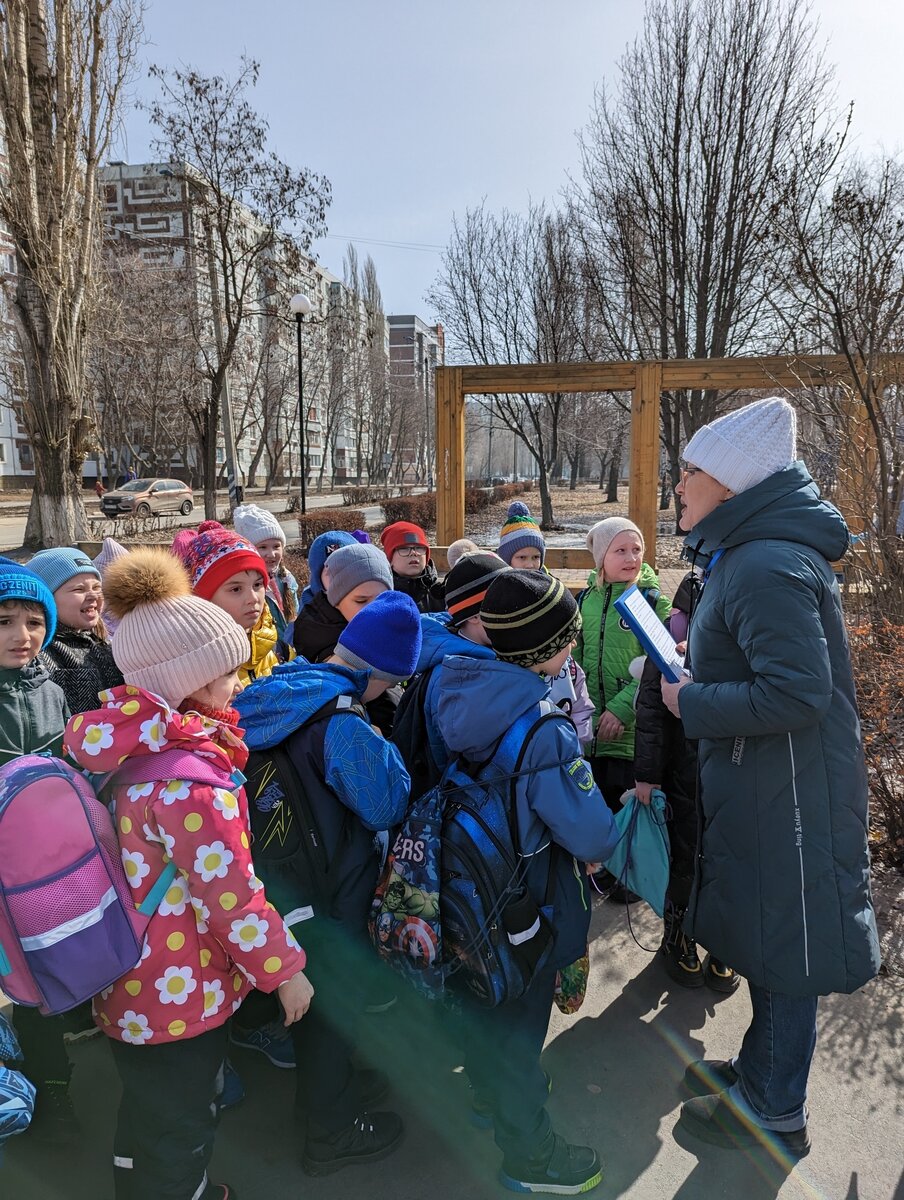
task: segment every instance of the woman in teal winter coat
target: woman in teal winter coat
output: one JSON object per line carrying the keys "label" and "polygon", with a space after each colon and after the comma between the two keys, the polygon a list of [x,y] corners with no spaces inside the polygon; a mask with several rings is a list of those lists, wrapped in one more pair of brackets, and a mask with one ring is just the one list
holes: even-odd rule
{"label": "woman in teal winter coat", "polygon": [[684,1104],[680,1124],[690,1134],[726,1147],[773,1141],[792,1158],[809,1153],[805,1088],[815,1046],[818,995],[855,991],[878,972],[879,950],[870,890],[867,840],[867,783],[851,666],[839,593],[830,563],[847,551],[848,531],[838,510],[823,500],[802,463],[795,461],[796,416],[784,399],[770,398],[727,415],[698,431],[689,444],[679,488],[687,548],[704,573],[703,593],[691,621],[688,658],[693,680],[662,684],[663,699],[698,745],[701,833],[696,880],[686,922],[687,931],[748,979],[754,1016],[736,1057],[726,1062],[693,1065],[686,1080],[699,1097]]}

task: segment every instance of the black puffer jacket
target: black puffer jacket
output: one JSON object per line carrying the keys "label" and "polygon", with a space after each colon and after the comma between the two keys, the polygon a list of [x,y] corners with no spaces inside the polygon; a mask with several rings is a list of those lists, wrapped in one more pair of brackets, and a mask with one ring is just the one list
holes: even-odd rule
{"label": "black puffer jacket", "polygon": [[412,577],[402,576],[393,571],[394,590],[409,595],[421,613],[445,611],[445,583],[439,579],[436,569],[432,562],[428,562],[422,574]]}
{"label": "black puffer jacket", "polygon": [[58,624],[52,641],[38,656],[51,678],[63,691],[70,713],[74,715],[97,708],[99,692],[124,684],[124,679],[114,660],[110,644],[89,631],[82,631]]}

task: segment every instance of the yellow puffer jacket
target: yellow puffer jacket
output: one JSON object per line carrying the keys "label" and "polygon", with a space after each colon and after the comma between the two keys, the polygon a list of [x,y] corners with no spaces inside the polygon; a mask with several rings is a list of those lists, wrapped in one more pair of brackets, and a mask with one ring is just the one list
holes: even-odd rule
{"label": "yellow puffer jacket", "polygon": [[239,678],[245,687],[256,679],[268,676],[279,661],[275,652],[275,648],[278,638],[277,628],[268,606],[265,604],[262,614],[254,628],[248,634],[251,652],[248,661],[239,668]]}

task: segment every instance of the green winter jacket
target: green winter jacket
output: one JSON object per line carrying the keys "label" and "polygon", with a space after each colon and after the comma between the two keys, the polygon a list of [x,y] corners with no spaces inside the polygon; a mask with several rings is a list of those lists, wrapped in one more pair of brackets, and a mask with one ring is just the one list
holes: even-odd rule
{"label": "green winter jacket", "polygon": [[47,753],[61,755],[63,733],[70,714],[61,688],[51,680],[45,668],[36,660],[23,668],[9,669],[0,668],[0,765],[13,760],[24,754]]}
{"label": "green winter jacket", "polygon": [[[613,713],[625,727],[622,735],[614,741],[598,741],[595,736],[588,749],[589,757],[609,757],[634,760],[634,702],[638,682],[630,676],[630,662],[645,652],[614,607],[614,601],[630,586],[622,583],[597,586],[597,571],[592,571],[588,577],[588,588],[579,598],[583,623],[574,657],[585,672],[589,694],[595,706],[597,722],[605,708]],[[643,563],[637,586],[645,591],[659,592],[659,582],[653,568]],[[669,615],[672,603],[667,596],[659,595],[655,605],[656,614],[664,621]]]}
{"label": "green winter jacket", "polygon": [[867,782],[852,672],[839,592],[829,561],[844,555],[849,533],[839,512],[823,500],[803,464],[798,462],[720,505],[687,536],[686,546],[711,572],[691,620],[688,658],[694,682],[681,688],[679,706],[686,736],[698,740],[701,824],[697,876],[685,927],[713,954],[760,987],[794,996],[854,991],[877,973],[880,959],[870,888],[867,837]]}

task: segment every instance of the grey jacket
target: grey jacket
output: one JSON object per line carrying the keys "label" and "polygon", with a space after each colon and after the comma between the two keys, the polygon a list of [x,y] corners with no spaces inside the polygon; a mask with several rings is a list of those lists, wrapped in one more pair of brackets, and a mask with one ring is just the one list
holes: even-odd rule
{"label": "grey jacket", "polygon": [[701,844],[687,927],[704,946],[755,984],[796,996],[854,991],[877,973],[880,959],[870,888],[867,836],[867,783],[856,700],[839,592],[829,561],[841,558],[848,546],[848,530],[838,510],[822,500],[804,465],[798,462],[719,506],[690,533],[685,544],[701,565],[716,557],[691,623],[689,650],[694,681],[680,692],[680,711],[687,737],[699,740]]}
{"label": "grey jacket", "polygon": [[20,669],[0,669],[0,765],[14,760],[23,754],[49,753],[59,756],[62,751],[63,732],[70,715],[63,692],[50,678],[38,659]]}

